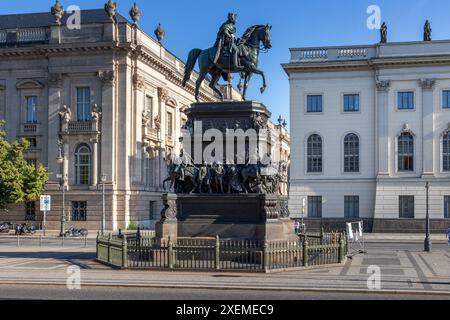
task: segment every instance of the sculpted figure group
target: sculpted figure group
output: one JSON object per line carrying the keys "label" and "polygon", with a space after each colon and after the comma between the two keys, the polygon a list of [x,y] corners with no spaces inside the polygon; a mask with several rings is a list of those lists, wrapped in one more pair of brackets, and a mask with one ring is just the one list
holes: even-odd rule
{"label": "sculpted figure group", "polygon": [[180,156],[174,160],[167,160],[169,177],[163,183],[164,189],[167,190],[167,183],[170,183],[170,189],[177,193],[192,194],[196,193],[203,194],[246,194],[250,193],[263,194],[277,194],[281,193],[281,183],[287,182],[288,165],[286,162],[274,163],[263,165],[262,163],[241,165],[231,164],[222,164],[217,162],[211,163],[204,163],[201,165],[194,165],[191,160],[186,162],[187,155],[182,150]]}

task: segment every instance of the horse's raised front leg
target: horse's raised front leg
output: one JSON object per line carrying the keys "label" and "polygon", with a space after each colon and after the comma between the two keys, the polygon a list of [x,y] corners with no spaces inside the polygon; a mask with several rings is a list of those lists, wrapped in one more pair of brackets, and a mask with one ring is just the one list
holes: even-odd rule
{"label": "horse's raised front leg", "polygon": [[244,82],[243,93],[243,97],[244,101],[246,99],[246,95],[250,80],[252,76],[252,73],[246,73],[245,75]]}

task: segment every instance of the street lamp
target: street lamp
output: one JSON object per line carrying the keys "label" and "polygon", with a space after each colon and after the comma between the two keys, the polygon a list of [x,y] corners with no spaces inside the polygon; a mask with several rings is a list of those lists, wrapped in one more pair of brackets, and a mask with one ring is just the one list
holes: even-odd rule
{"label": "street lamp", "polygon": [[102,193],[102,223],[101,230],[103,236],[106,226],[106,221],[105,202],[105,186],[106,180],[107,178],[105,173],[101,174]]}
{"label": "street lamp", "polygon": [[424,244],[424,251],[427,252],[431,252],[432,245],[430,235],[430,225],[429,206],[429,190],[430,184],[428,181],[426,184],[426,236]]}
{"label": "street lamp", "polygon": [[57,175],[57,176],[60,180],[60,187],[62,191],[62,208],[61,212],[60,229],[60,237],[64,237],[65,214],[65,195],[66,181],[66,177],[64,174],[64,166],[65,158],[63,155],[62,145],[59,145],[59,151],[57,159],[56,159],[58,164],[60,164],[62,173]]}

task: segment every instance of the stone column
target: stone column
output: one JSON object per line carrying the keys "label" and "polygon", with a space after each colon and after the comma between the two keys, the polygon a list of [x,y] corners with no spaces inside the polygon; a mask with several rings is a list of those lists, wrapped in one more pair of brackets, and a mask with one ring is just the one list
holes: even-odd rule
{"label": "stone column", "polygon": [[435,128],[433,107],[433,89],[435,84],[435,80],[431,79],[420,80],[422,88],[422,122],[423,120],[422,129],[422,164],[423,176],[433,176],[436,174],[435,167],[435,161],[434,134]]}
{"label": "stone column", "polygon": [[[47,153],[48,157],[47,162],[49,171],[53,173],[53,178],[50,179],[56,179],[56,175],[60,170],[60,166],[56,160],[58,153],[58,143],[61,119],[59,114],[61,110],[61,101],[62,83],[63,79],[61,74],[57,73],[58,74],[50,74],[48,84],[49,88],[48,103],[48,128],[47,126],[48,132],[48,151]],[[66,157],[69,155],[67,146],[67,153],[65,153]]]}
{"label": "stone column", "polygon": [[163,157],[166,155],[164,151],[166,147],[166,127],[167,123],[166,118],[166,103],[169,97],[168,94],[168,90],[164,88],[158,87],[159,111],[159,116],[160,122],[158,136],[162,142],[161,147],[161,152],[159,152],[158,159],[159,157],[157,172],[157,179],[156,188],[162,188],[162,183],[165,178],[164,175],[167,171],[164,165],[164,161]]}
{"label": "stone column", "polygon": [[142,175],[143,149],[145,148],[144,133],[144,126],[148,125],[143,120],[144,113],[146,112],[144,104],[145,104],[145,98],[143,90],[145,81],[143,77],[136,73],[133,78],[134,96],[135,111],[134,114],[135,138],[136,144],[133,149],[134,157],[133,166],[134,168],[133,173],[132,184],[141,184],[144,180]]}
{"label": "stone column", "polygon": [[391,85],[390,81],[380,81],[376,83],[378,94],[377,116],[378,146],[378,176],[381,177],[385,176],[389,176],[390,172],[389,161],[390,150],[389,139],[389,90]]}
{"label": "stone column", "polygon": [[114,169],[116,164],[116,155],[115,138],[117,129],[115,125],[116,121],[115,90],[115,74],[113,70],[111,71],[99,71],[98,75],[103,84],[102,89],[102,119],[101,124],[102,140],[101,161],[103,174],[106,174],[107,181],[115,182],[115,173]]}

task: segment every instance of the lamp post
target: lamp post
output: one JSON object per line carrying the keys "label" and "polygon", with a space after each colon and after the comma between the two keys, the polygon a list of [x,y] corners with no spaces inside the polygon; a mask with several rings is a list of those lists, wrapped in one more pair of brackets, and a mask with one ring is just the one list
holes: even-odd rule
{"label": "lamp post", "polygon": [[60,180],[60,187],[62,191],[62,206],[60,224],[60,237],[64,237],[65,233],[64,227],[65,223],[65,196],[66,180],[66,176],[64,173],[64,166],[65,158],[63,155],[62,145],[60,143],[59,146],[59,151],[57,159],[58,164],[60,164],[62,173],[57,176]]}
{"label": "lamp post", "polygon": [[102,235],[104,234],[106,226],[106,220],[105,201],[105,188],[106,178],[106,174],[102,173],[104,174],[101,174],[102,193],[102,222],[101,231]]}
{"label": "lamp post", "polygon": [[429,190],[430,184],[428,181],[426,184],[426,236],[424,244],[424,251],[427,252],[431,252],[432,245],[430,235],[430,225],[429,206]]}

